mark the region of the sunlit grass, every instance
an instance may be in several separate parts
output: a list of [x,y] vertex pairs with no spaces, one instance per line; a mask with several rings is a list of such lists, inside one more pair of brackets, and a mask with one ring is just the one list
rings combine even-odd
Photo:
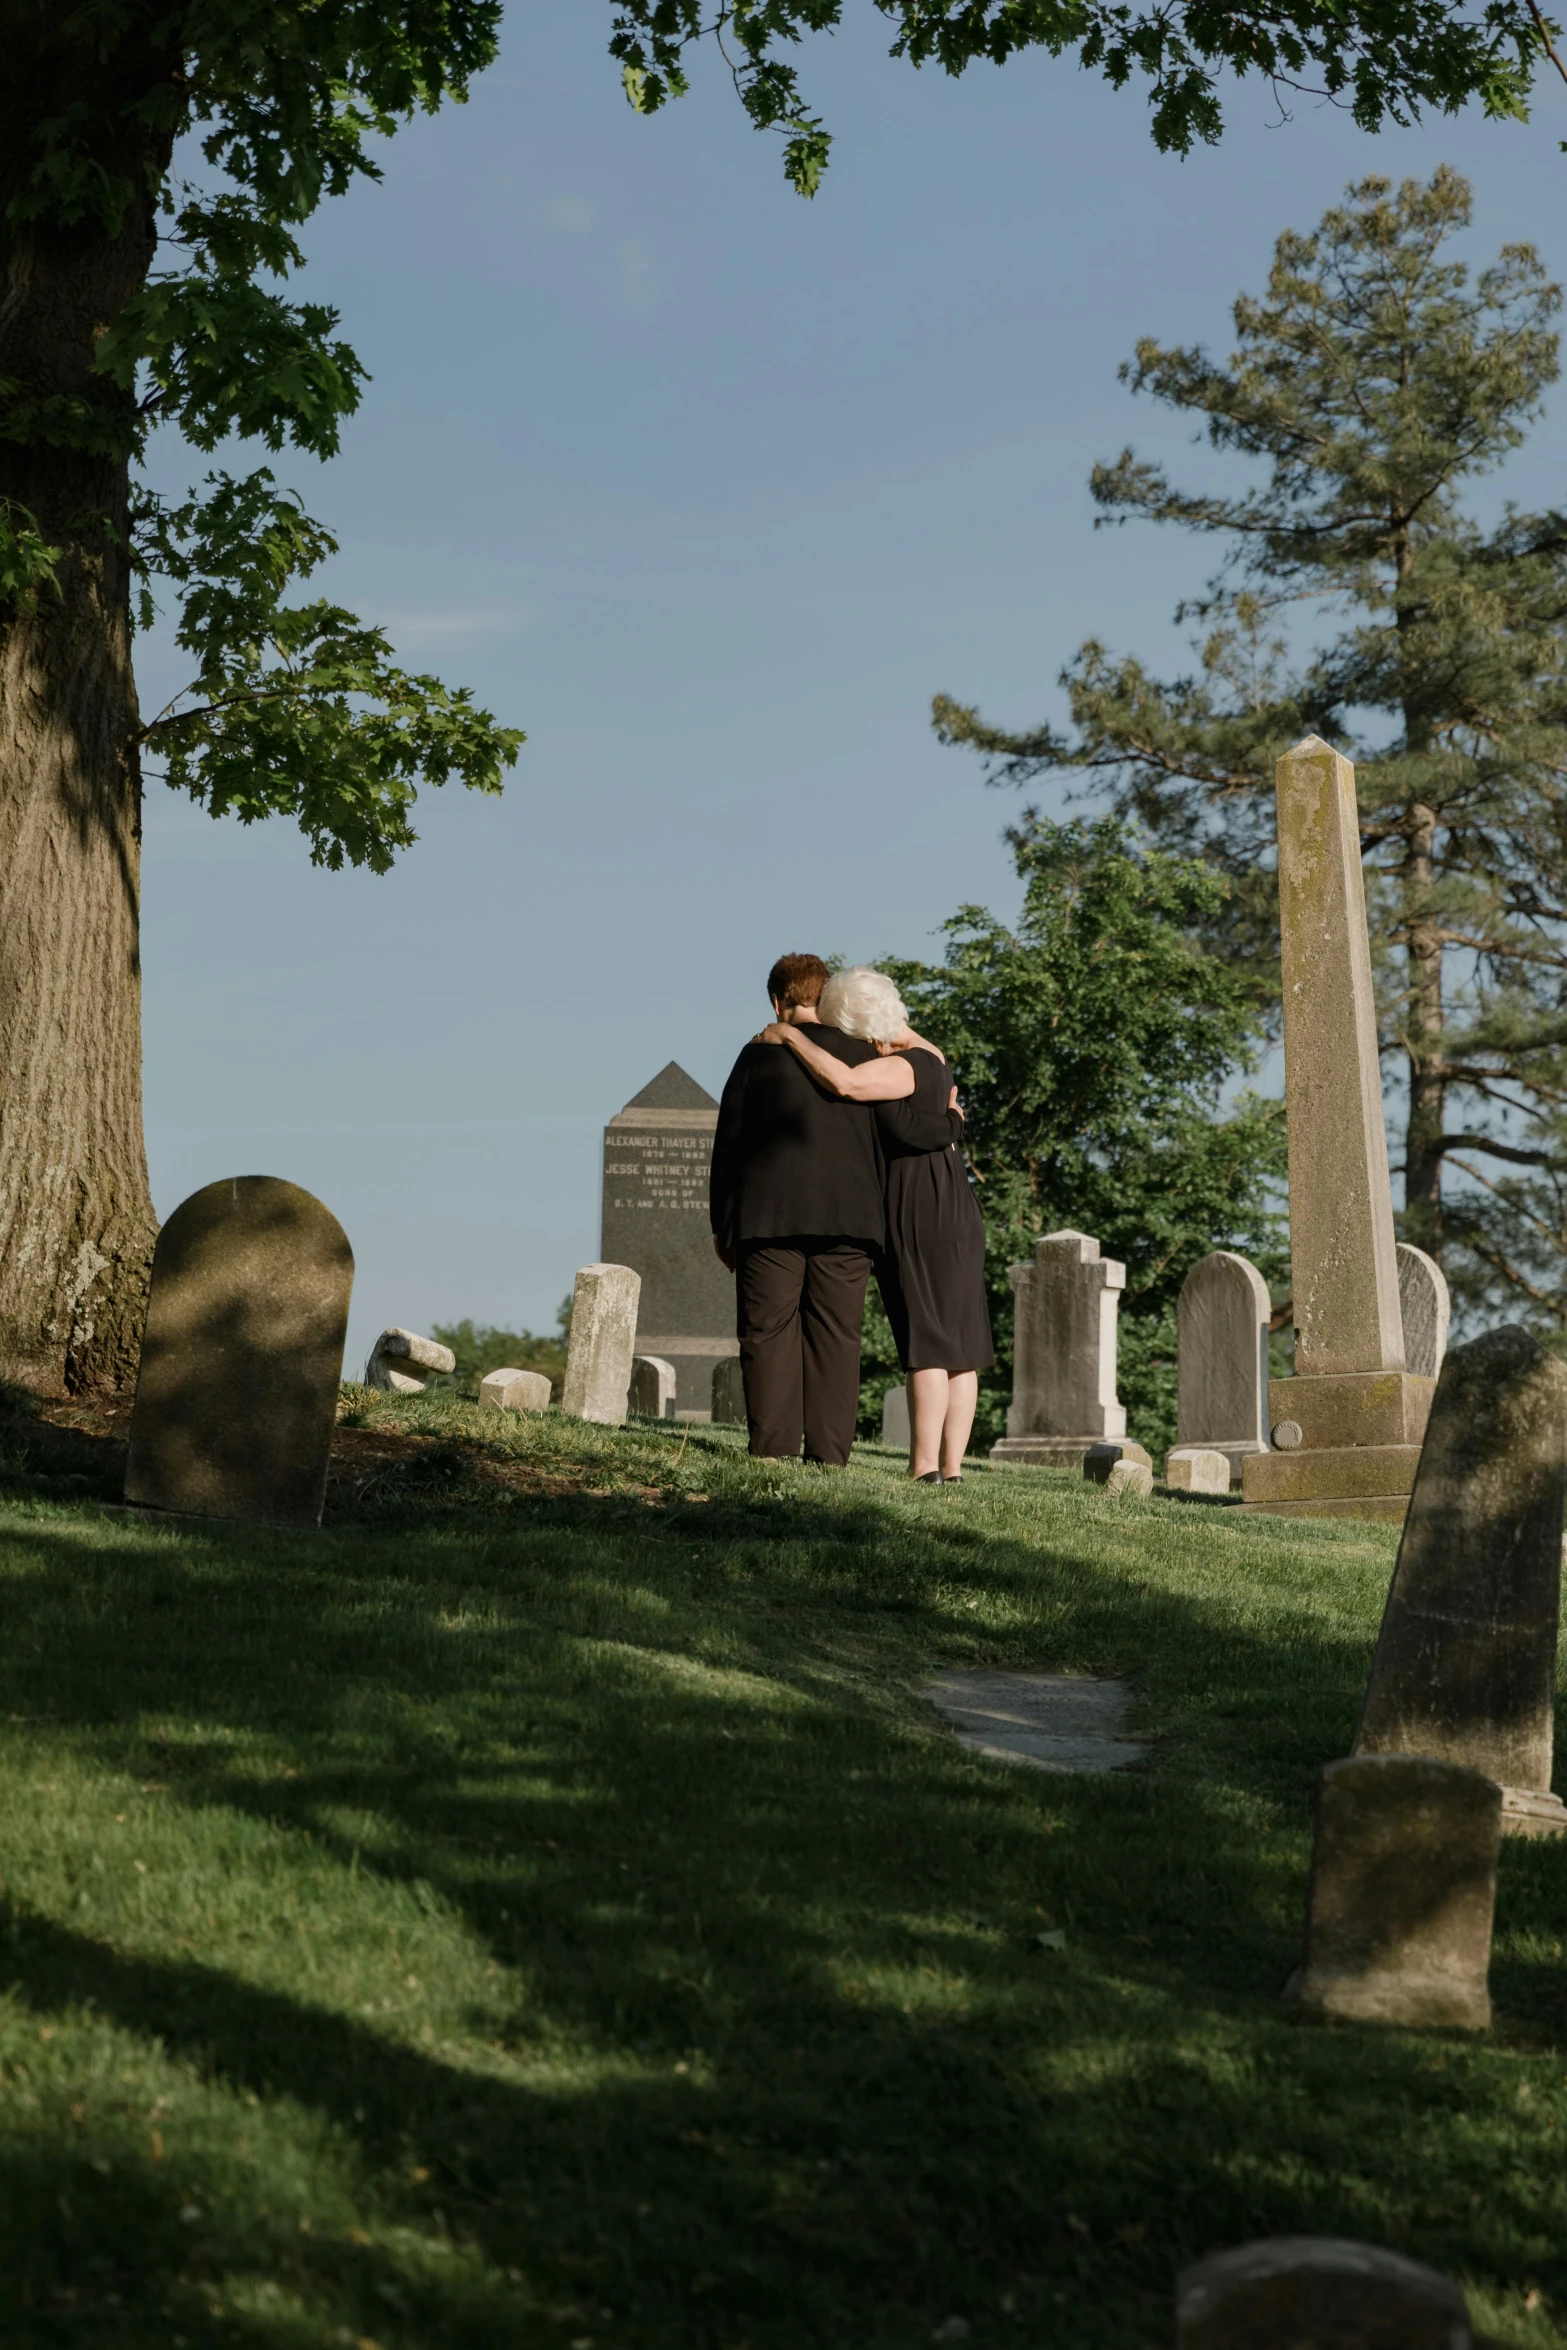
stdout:
[[[1301,2026],[1276,1996],[1297,1952],[1315,1768],[1348,1746],[1394,1547],[1389,1529],[1246,1519],[1223,1507],[1116,1501],[1044,1472],[974,1474],[961,1493],[914,1490],[875,1452],[836,1475],[750,1464],[731,1431],[498,1420],[447,1402],[352,1397],[356,1417],[430,1438],[423,1451],[340,1486],[319,1534],[151,1521],[69,1497],[18,1455],[0,1512],[0,2340],[23,2345],[640,2345],[772,2350],[823,2341],[911,2350],[960,2317],[973,2344],[1165,2344],[1176,2268],[1263,2232],[1339,2232],[1392,2244],[1457,2272],[1496,2341],[1567,2345],[1563,1943],[1567,1938],[1567,1849],[1507,1848],[1489,2042]],[[927,1668],[956,1661],[1116,1673],[1133,1684],[1148,1765],[1106,1780],[1010,1771],[963,1755],[917,1695]]]

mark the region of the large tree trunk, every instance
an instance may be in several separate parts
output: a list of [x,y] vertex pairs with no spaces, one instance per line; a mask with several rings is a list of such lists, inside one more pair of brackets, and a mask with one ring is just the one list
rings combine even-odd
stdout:
[[1405,1225],[1408,1238],[1440,1260],[1443,1234],[1441,1188],[1447,1079],[1445,1052],[1441,924],[1429,908],[1434,869],[1436,819],[1433,809],[1417,804],[1410,808],[1404,875],[1409,993],[1408,1026],[1409,1105],[1405,1149]]
[[86,402],[116,447],[108,454],[0,441],[0,495],[33,515],[47,543],[62,549],[57,584],[0,609],[0,1375],[49,1393],[123,1384],[135,1371],[155,1224],[146,1172],[141,1090],[139,912],[140,789],[126,543],[131,405],[90,374],[95,336],[145,280],[155,245],[149,203],[133,205],[113,236],[96,227],[0,231],[0,372],[33,398]]

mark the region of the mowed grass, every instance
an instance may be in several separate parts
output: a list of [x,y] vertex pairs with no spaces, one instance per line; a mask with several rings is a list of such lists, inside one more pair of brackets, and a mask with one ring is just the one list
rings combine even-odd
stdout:
[[[1392,2245],[1457,2273],[1492,2341],[1567,2345],[1567,1847],[1505,1848],[1489,2040],[1302,2026],[1277,1996],[1298,1952],[1315,1770],[1348,1748],[1395,1545],[1387,1528],[1245,1519],[1224,1506],[1114,1500],[1050,1472],[973,1472],[961,1492],[908,1488],[893,1457],[869,1451],[837,1475],[748,1463],[732,1431],[485,1421],[465,1405],[358,1397],[355,1419],[433,1440],[339,1488],[325,1529],[294,1533],[114,1513],[15,1451],[0,1507],[0,2341],[14,2345],[535,2346],[548,2350],[1168,2344],[1174,2272],[1203,2253],[1267,2233],[1326,2231]],[[918,1695],[924,1673],[946,1662],[1118,1674],[1133,1685],[1147,1765],[1104,1779],[1043,1774],[966,1756]],[[473,1441],[540,1492],[475,1480]]]

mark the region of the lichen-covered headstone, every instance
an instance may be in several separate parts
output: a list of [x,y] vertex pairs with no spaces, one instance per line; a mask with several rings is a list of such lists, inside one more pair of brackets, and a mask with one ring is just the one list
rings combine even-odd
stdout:
[[1076,1467],[1092,1444],[1125,1435],[1126,1415],[1116,1396],[1117,1318],[1125,1277],[1125,1264],[1101,1258],[1098,1240],[1072,1229],[1042,1236],[1031,1262],[1010,1268],[1015,1302],[1013,1392],[1005,1436],[991,1448],[993,1461]]
[[480,1381],[478,1401],[482,1409],[540,1414],[548,1410],[551,1402],[551,1382],[545,1374],[516,1367],[503,1367],[490,1372]]
[[663,1358],[638,1353],[633,1359],[627,1409],[633,1414],[664,1419],[674,1417],[677,1376],[674,1366]]
[[1165,1455],[1164,1478],[1168,1491],[1214,1496],[1227,1494],[1231,1483],[1230,1463],[1225,1451],[1194,1446],[1174,1447]]
[[712,1368],[710,1390],[712,1422],[719,1424],[747,1426],[747,1414],[744,1395],[742,1368],[737,1356],[719,1359]]
[[1225,1452],[1233,1479],[1239,1480],[1243,1458],[1268,1451],[1268,1348],[1271,1302],[1268,1286],[1258,1269],[1240,1254],[1223,1250],[1210,1253],[1191,1268],[1182,1285],[1177,1307],[1178,1447],[1208,1447]]
[[448,1347],[395,1325],[380,1334],[367,1362],[364,1383],[378,1390],[406,1393],[424,1393],[428,1377],[434,1374],[451,1375],[456,1369],[455,1356]]
[[131,1429],[125,1491],[127,1501],[162,1510],[300,1524],[320,1522],[341,1373],[353,1271],[352,1251],[336,1218],[306,1190],[280,1179],[248,1175],[211,1184],[182,1202],[158,1235]]
[[1551,1791],[1564,1504],[1567,1500],[1567,1365],[1520,1326],[1505,1326],[1448,1351],[1442,1368],[1373,1662],[1354,1751],[1365,1754],[1420,1753],[1467,1765],[1504,1788],[1503,1832],[1529,1834],[1567,1832],[1567,1809]]
[[1397,2252],[1348,2240],[1320,2236],[1262,2239],[1212,2256],[1182,2271],[1176,2285],[1176,2350],[1473,2350],[1473,2337],[1464,2295],[1450,2278]]
[[567,1363],[561,1405],[563,1415],[605,1425],[623,1425],[626,1417],[641,1285],[638,1273],[626,1266],[598,1263],[580,1269],[575,1279]]
[[1414,2027],[1486,2029],[1492,2012],[1487,1988],[1501,1822],[1501,1789],[1480,1772],[1421,1753],[1360,1754],[1327,1765],[1321,1775],[1309,1897],[1304,1962],[1285,1992],[1312,2017]]

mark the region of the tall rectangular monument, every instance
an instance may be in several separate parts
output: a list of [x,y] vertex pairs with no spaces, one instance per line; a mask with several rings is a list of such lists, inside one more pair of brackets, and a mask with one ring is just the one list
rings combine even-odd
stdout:
[[1243,1461],[1244,1504],[1282,1515],[1337,1515],[1403,1520],[1436,1383],[1406,1370],[1353,765],[1312,735],[1279,760],[1276,775],[1290,1234],[1296,1342],[1294,1376],[1268,1382],[1272,1451]]
[[601,1248],[604,1260],[636,1269],[642,1282],[635,1346],[638,1354],[666,1358],[677,1370],[676,1417],[706,1419],[711,1415],[712,1373],[719,1360],[738,1355],[734,1281],[713,1252],[708,1209],[709,1167],[719,1104],[672,1060],[608,1124],[605,1128]]

